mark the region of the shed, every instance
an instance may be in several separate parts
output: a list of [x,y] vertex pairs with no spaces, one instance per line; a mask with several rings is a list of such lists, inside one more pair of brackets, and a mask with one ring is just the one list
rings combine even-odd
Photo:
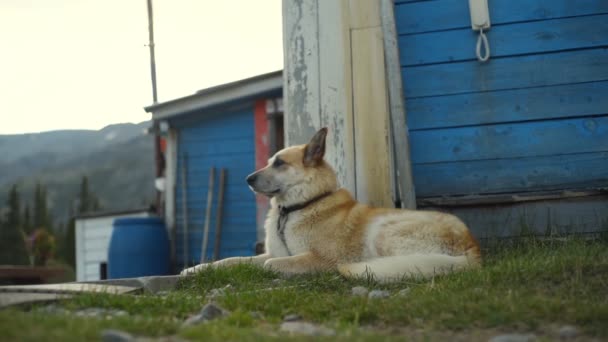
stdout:
[[145,110],[152,113],[155,126],[165,141],[163,155],[165,159],[163,202],[164,214],[167,226],[171,231],[173,249],[172,253],[176,266],[180,268],[199,263],[201,259],[203,238],[207,210],[210,172],[213,167],[215,173],[208,232],[206,260],[213,259],[216,231],[220,170],[224,169],[226,173],[221,216],[221,228],[219,257],[255,255],[257,241],[263,240],[262,221],[268,205],[266,198],[256,198],[245,182],[246,176],[265,164],[270,154],[282,145],[281,101],[283,80],[279,71],[199,91],[192,95],[149,106]]
[[102,265],[107,263],[109,245],[112,233],[114,219],[128,217],[148,217],[152,215],[148,210],[142,209],[138,210],[100,213],[82,215],[75,217],[76,265],[76,281],[94,281],[102,279]]

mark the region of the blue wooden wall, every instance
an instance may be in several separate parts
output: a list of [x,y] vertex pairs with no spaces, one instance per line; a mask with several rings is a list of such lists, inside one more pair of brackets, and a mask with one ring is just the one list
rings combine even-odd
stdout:
[[476,32],[471,31],[468,0],[396,0],[395,10],[406,105],[410,134],[415,187],[418,197],[519,192],[608,186],[608,0],[488,0],[492,27],[487,33],[492,54],[490,61],[481,64],[475,57]]
[[219,168],[227,168],[224,196],[222,222],[220,258],[253,255],[255,251],[256,234],[256,204],[254,195],[249,189],[245,181],[246,176],[255,170],[254,121],[253,107],[240,111],[194,114],[190,120],[176,127],[178,131],[178,161],[176,188],[176,257],[178,265],[182,265],[184,240],[183,235],[184,222],[183,211],[182,171],[184,155],[187,155],[187,189],[189,244],[189,265],[196,264],[200,261],[206,207],[210,167],[215,166],[215,184],[206,260],[210,260],[213,254],[219,181]]

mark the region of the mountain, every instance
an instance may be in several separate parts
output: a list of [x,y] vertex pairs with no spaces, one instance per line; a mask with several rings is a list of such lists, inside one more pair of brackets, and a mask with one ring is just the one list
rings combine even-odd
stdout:
[[35,183],[39,182],[47,186],[49,208],[57,222],[65,222],[76,197],[82,176],[86,175],[89,179],[90,190],[97,195],[104,210],[126,210],[144,207],[150,204],[154,197],[154,153],[153,136],[144,134],[144,129],[150,126],[150,121],[137,124],[117,124],[108,126],[100,130],[68,130],[16,135],[0,135],[0,208],[6,203],[6,196],[11,185],[17,182],[22,199],[32,206]]

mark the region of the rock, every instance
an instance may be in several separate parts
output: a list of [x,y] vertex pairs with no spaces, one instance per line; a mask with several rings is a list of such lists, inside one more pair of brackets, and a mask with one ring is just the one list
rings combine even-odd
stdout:
[[498,335],[493,337],[488,341],[490,342],[530,342],[535,340],[536,336],[532,334],[501,334],[503,335]]
[[258,320],[263,318],[263,316],[260,312],[256,311],[252,311],[254,312],[250,312],[250,316],[254,319]]
[[207,295],[207,297],[211,299],[223,296],[225,295],[225,290],[220,288],[215,288],[217,289],[211,289]]
[[353,296],[359,296],[363,297],[367,296],[369,292],[367,288],[365,287],[359,286],[357,286],[352,288],[351,292]]
[[123,310],[117,310],[100,308],[96,308],[88,308],[80,310],[74,312],[74,315],[81,317],[103,317],[107,319],[114,317],[123,316],[127,316],[129,313]]
[[101,333],[101,338],[102,342],[130,342],[135,341],[135,338],[130,334],[126,332],[118,330],[106,329],[108,330],[103,330]]
[[558,330],[558,334],[560,339],[573,339],[577,337],[579,333],[577,328],[573,326],[569,325],[564,325]]
[[203,307],[201,311],[197,314],[188,318],[183,324],[185,326],[189,326],[199,324],[208,321],[213,320],[228,314],[228,312],[222,308],[213,303],[209,303]]
[[129,313],[123,310],[113,310],[106,313],[112,316],[120,317],[121,316],[127,316],[128,314]]
[[281,331],[290,333],[295,334],[300,334],[312,336],[331,336],[335,335],[335,330],[331,329],[306,322],[282,322],[280,329]]
[[397,293],[397,296],[404,297],[409,295],[411,290],[410,288],[406,288],[401,290]]
[[74,312],[75,316],[80,317],[94,317],[105,316],[107,311],[104,309],[100,308],[96,308],[92,307],[94,308],[87,308],[79,310]]
[[201,316],[206,320],[212,320],[220,317],[228,313],[227,312],[227,311],[213,303],[209,303],[203,307],[200,313]]
[[390,296],[390,292],[385,290],[373,290],[369,292],[368,297],[370,299],[386,298]]
[[301,320],[302,318],[300,315],[296,314],[287,314],[283,319],[284,322],[288,322],[297,321]]

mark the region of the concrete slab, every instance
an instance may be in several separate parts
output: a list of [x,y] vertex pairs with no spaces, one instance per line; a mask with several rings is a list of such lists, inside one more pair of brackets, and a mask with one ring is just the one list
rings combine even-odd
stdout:
[[60,284],[28,285],[18,285],[0,286],[0,293],[48,293],[63,294],[86,293],[84,292],[93,293],[104,293],[117,294],[134,293],[141,289],[141,287],[108,285],[100,284],[74,283],[64,283]]
[[28,304],[46,302],[50,302],[58,300],[63,299],[71,298],[72,296],[67,294],[47,293],[12,293],[7,292],[3,293],[0,293],[0,308],[4,308],[9,306],[16,305]]
[[127,278],[103,280],[91,282],[87,283],[94,284],[99,284],[123,286],[136,287],[142,287],[145,292],[153,294],[163,291],[170,291],[175,289],[179,281],[182,277],[178,275],[172,275],[168,276],[153,276],[133,278]]

